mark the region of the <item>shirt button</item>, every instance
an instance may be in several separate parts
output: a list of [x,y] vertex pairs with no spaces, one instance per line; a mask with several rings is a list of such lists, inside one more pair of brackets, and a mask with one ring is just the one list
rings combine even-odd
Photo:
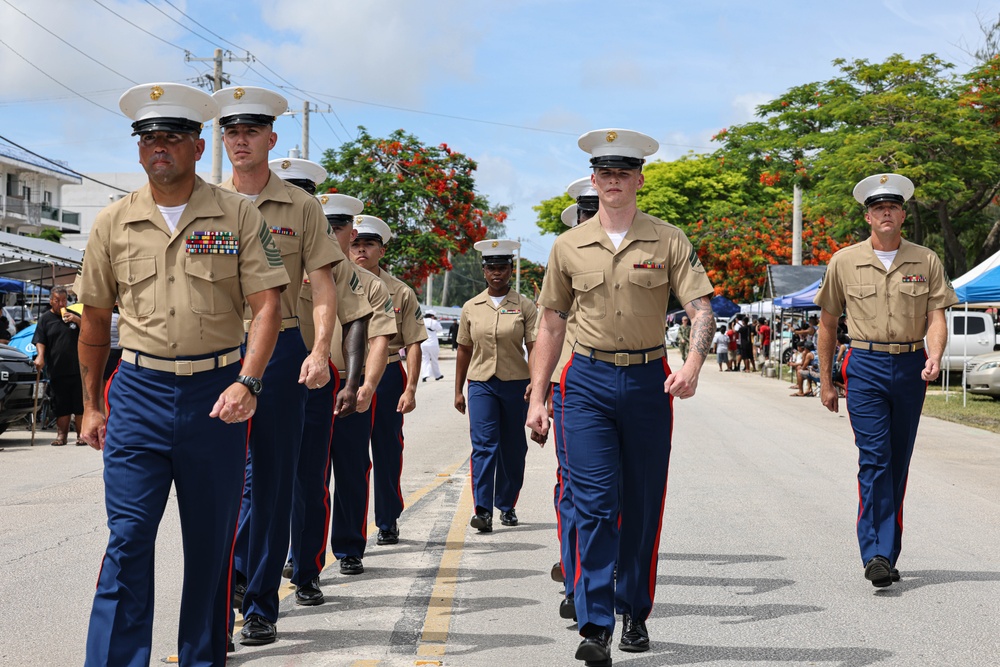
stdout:
[[209,276],[210,278],[214,278],[214,272],[210,272]]
[[168,278],[169,283],[170,282],[174,282],[175,281],[175,277],[172,275],[171,274]]
[[651,281],[647,281],[647,286],[651,286]]
[[177,344],[176,343],[172,343],[171,346],[171,348],[177,348]]
[[622,311],[619,310],[615,312],[617,316],[621,316],[622,315]]
[[129,282],[132,282],[134,279],[134,275],[129,275],[128,278]]
[[585,290],[589,287],[587,283],[584,283],[583,287]]
[[621,259],[620,257],[616,257],[614,260],[615,263],[620,263]]
[[621,287],[620,283],[616,283],[615,285],[615,289],[620,289]]
[[175,313],[175,310],[172,306],[169,310],[169,313],[172,317]]
[[617,341],[621,342],[623,341],[623,337],[618,337]]

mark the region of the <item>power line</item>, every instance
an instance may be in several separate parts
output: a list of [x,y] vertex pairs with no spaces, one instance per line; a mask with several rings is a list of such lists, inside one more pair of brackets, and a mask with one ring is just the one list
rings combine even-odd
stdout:
[[125,75],[104,64],[70,43],[33,19],[21,10],[16,7],[7,0],[3,0],[4,4],[8,5],[12,9],[20,14],[40,28],[63,43],[90,60],[111,72],[128,81],[137,86],[138,83]]
[[156,5],[150,0],[144,0],[144,2],[167,18],[192,34],[207,42],[213,46],[219,46],[211,40],[196,32],[192,29],[169,15]]
[[0,139],[17,148],[29,154],[45,161],[82,178],[99,184],[117,191],[129,194],[130,191],[111,185],[90,177],[66,166],[56,161],[34,152],[1,135]]
[[125,22],[151,37],[170,46],[186,53],[188,52],[188,50],[161,37],[141,27],[105,5],[98,0],[91,0],[95,3]]
[[117,117],[121,116],[120,112],[115,111],[104,106],[96,102],[67,86],[40,68],[22,55],[7,43],[0,39],[0,44],[5,46],[16,55],[33,68],[51,80],[80,98],[101,109],[113,114]]
[[180,9],[169,0],[162,0],[176,11],[210,34],[228,44],[240,50],[246,51],[248,50],[242,48],[226,39],[205,26]]

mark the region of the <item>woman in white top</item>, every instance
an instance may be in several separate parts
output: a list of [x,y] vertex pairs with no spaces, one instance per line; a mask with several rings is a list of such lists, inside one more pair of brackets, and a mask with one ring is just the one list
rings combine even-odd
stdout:
[[437,334],[444,329],[438,320],[434,311],[428,310],[424,315],[424,323],[428,336],[426,340],[421,343],[422,358],[421,367],[421,380],[425,381],[430,377],[439,380],[443,378],[439,366],[439,346]]

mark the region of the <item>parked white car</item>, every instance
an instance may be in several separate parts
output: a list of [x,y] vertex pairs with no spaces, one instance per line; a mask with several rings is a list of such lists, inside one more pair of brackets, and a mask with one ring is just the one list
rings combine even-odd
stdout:
[[966,387],[970,393],[988,395],[994,399],[1000,401],[1000,352],[994,352],[975,357],[968,364],[969,369],[966,376]]

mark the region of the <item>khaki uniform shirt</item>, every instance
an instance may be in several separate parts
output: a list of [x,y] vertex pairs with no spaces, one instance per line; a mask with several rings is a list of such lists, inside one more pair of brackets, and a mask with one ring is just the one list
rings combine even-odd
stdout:
[[[265,219],[277,246],[289,278],[300,276],[325,266],[347,261],[335,238],[332,243],[325,233],[328,227],[322,207],[316,199],[300,188],[285,181],[271,171],[269,180],[254,203]],[[302,283],[296,278],[283,293],[281,298],[282,318],[289,318],[298,316],[299,291]],[[219,187],[236,192],[232,177]]]
[[[352,322],[359,319],[364,319],[373,313],[373,309],[365,295],[365,291],[362,280],[358,277],[362,269],[348,261],[334,265],[333,271],[337,297],[337,314],[335,322],[335,331],[339,331],[342,322]],[[299,328],[307,349],[311,350],[315,339],[315,323],[313,317],[313,298],[309,278],[304,277],[299,296]]]
[[415,292],[407,285],[390,274],[381,267],[377,277],[381,279],[389,290],[391,296],[397,328],[397,334],[390,340],[388,352],[390,356],[399,352],[400,349],[414,343],[420,343],[427,339],[428,335],[423,323],[422,312]]
[[609,352],[652,349],[664,345],[664,323],[671,289],[682,304],[714,292],[694,248],[681,229],[638,211],[617,251],[596,216],[558,236],[552,248],[539,302],[540,306],[562,312],[577,308],[577,343],[591,348]]
[[458,344],[472,347],[472,355],[467,378],[474,381],[485,381],[495,376],[502,381],[527,379],[531,376],[524,355],[524,345],[535,341],[537,329],[537,309],[530,299],[510,289],[498,307],[486,289],[463,305],[457,339]]
[[552,383],[561,383],[563,369],[573,355],[573,350],[576,340],[576,313],[573,309],[568,315],[566,329],[562,348],[559,359],[553,372],[551,379]]
[[876,255],[870,239],[840,250],[833,256],[814,301],[827,312],[839,317],[846,310],[848,331],[853,340],[887,343],[908,343],[922,340],[927,333],[927,312],[946,308],[958,302],[955,292],[945,275],[942,263],[932,250],[903,240],[888,272]]
[[[245,198],[225,191],[198,179],[175,232],[171,233],[153,199],[148,185],[108,206],[97,216],[90,234],[77,287],[81,302],[99,308],[110,308],[120,299],[119,335],[122,347],[158,357],[171,358],[204,355],[239,346],[244,339],[243,314],[245,296],[289,283],[269,229],[257,209]],[[198,232],[223,232],[232,234],[231,253],[192,253],[187,245],[189,236],[204,236]]]

